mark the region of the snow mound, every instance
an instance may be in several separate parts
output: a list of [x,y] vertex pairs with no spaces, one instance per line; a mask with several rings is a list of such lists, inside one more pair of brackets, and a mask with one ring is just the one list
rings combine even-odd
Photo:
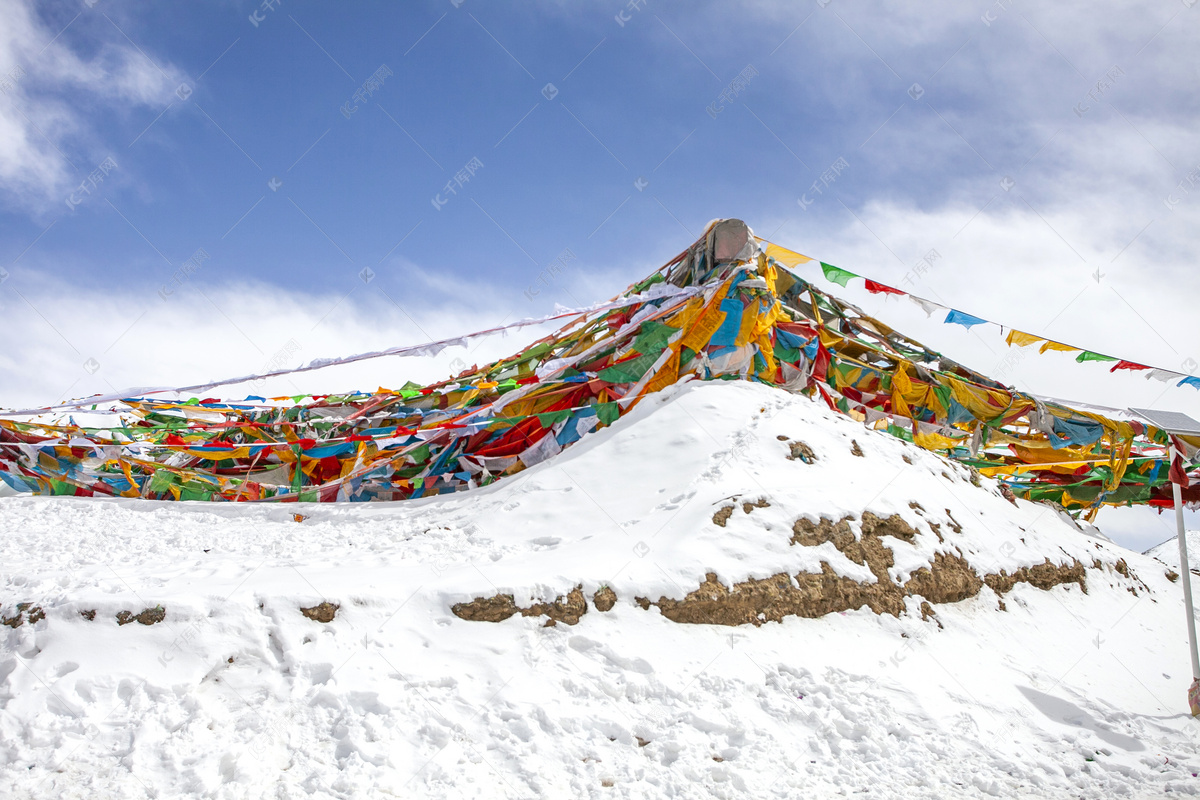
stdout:
[[1005,498],[998,485],[931,453],[864,427],[806,398],[747,382],[681,385],[643,400],[630,414],[547,462],[485,489],[393,505],[229,505],[20,497],[0,504],[0,795],[21,797],[348,797],[787,797],[862,792],[874,797],[1119,796],[1197,793],[1200,755],[1184,698],[1189,678],[1181,602],[1161,563],[1114,545],[1048,507]]

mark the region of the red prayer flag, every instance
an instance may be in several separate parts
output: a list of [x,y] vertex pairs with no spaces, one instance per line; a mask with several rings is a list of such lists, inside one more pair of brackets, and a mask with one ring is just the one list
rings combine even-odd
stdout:
[[885,294],[906,295],[904,291],[874,281],[866,278],[865,283],[865,288],[873,294]]
[[1172,460],[1168,475],[1170,482],[1177,484],[1184,489],[1189,488],[1189,479],[1186,473],[1183,463],[1182,448],[1179,442],[1172,436],[1175,456]]
[[1148,369],[1151,367],[1134,362],[1119,360],[1110,370],[1110,372],[1114,372],[1120,369],[1131,370],[1143,370]]

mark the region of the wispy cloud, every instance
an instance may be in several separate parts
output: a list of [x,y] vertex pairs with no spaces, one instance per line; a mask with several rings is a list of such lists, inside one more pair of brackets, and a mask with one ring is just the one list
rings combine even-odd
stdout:
[[40,17],[31,0],[9,0],[4,7],[5,22],[0,28],[0,202],[35,214],[60,201],[106,156],[106,146],[98,140],[92,117],[102,111],[140,106],[166,107],[183,81],[180,71],[164,59],[153,57],[133,42],[118,23],[105,16],[104,24],[112,34],[92,46],[93,52],[85,57],[71,47],[72,27],[82,27],[79,16],[102,16],[104,11],[81,3],[77,17],[60,20],[54,29]]

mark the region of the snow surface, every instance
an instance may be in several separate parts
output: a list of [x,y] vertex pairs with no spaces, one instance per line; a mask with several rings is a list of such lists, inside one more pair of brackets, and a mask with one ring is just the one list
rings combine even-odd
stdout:
[[[964,468],[852,421],[806,398],[747,382],[681,385],[646,399],[630,414],[543,464],[481,490],[399,504],[327,505],[225,505],[31,497],[0,498],[0,617],[12,616],[19,601],[40,604],[47,618],[0,632],[0,797],[722,797],[1155,797],[1200,791],[1197,725],[1187,713],[1188,660],[1180,594],[1160,563],[1093,536],[1047,506],[1005,500],[989,479],[976,488]],[[726,583],[829,566],[862,582],[875,578],[834,548],[789,545],[794,520],[862,514],[899,515],[920,532],[912,544],[889,540],[899,582],[943,551],[961,553],[981,574],[1052,562],[1087,564],[1087,595],[1072,583],[1045,591],[1020,583],[1000,602],[987,586],[973,599],[936,607],[937,620],[922,621],[916,597],[900,619],[863,610],[740,628],[677,623],[634,604],[634,596],[683,598],[710,571]],[[612,612],[589,611],[575,627],[517,615],[501,623],[467,622],[450,613],[454,603],[511,591],[520,605],[565,594],[579,583],[587,596],[606,585],[620,598]],[[117,625],[116,613],[164,606],[163,623]],[[341,605],[332,623],[315,623],[298,610],[325,601]],[[819,461],[788,460],[783,435],[811,445]],[[714,511],[738,503],[725,528],[712,523]],[[746,514],[739,505],[762,498],[771,504]]]
[[[1172,538],[1146,551],[1145,555],[1155,558],[1177,571],[1181,562],[1178,546],[1178,537]],[[1188,548],[1188,559],[1191,571],[1200,571],[1200,531],[1188,530],[1185,535]]]

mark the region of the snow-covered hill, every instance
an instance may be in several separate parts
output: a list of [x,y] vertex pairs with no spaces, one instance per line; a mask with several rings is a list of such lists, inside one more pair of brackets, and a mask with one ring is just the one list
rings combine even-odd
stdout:
[[860,793],[872,797],[1140,797],[1200,791],[1196,725],[1186,713],[1188,660],[1179,591],[1161,563],[1093,536],[1047,506],[1006,500],[995,483],[799,396],[744,382],[684,384],[647,398],[631,414],[545,463],[485,489],[399,504],[231,506],[42,498],[0,499],[0,692],[0,794],[16,797],[794,797]]
[[[1174,569],[1179,570],[1180,558],[1177,538],[1172,538],[1146,551],[1145,555],[1155,558]],[[1187,531],[1188,559],[1192,571],[1200,571],[1200,531]]]

